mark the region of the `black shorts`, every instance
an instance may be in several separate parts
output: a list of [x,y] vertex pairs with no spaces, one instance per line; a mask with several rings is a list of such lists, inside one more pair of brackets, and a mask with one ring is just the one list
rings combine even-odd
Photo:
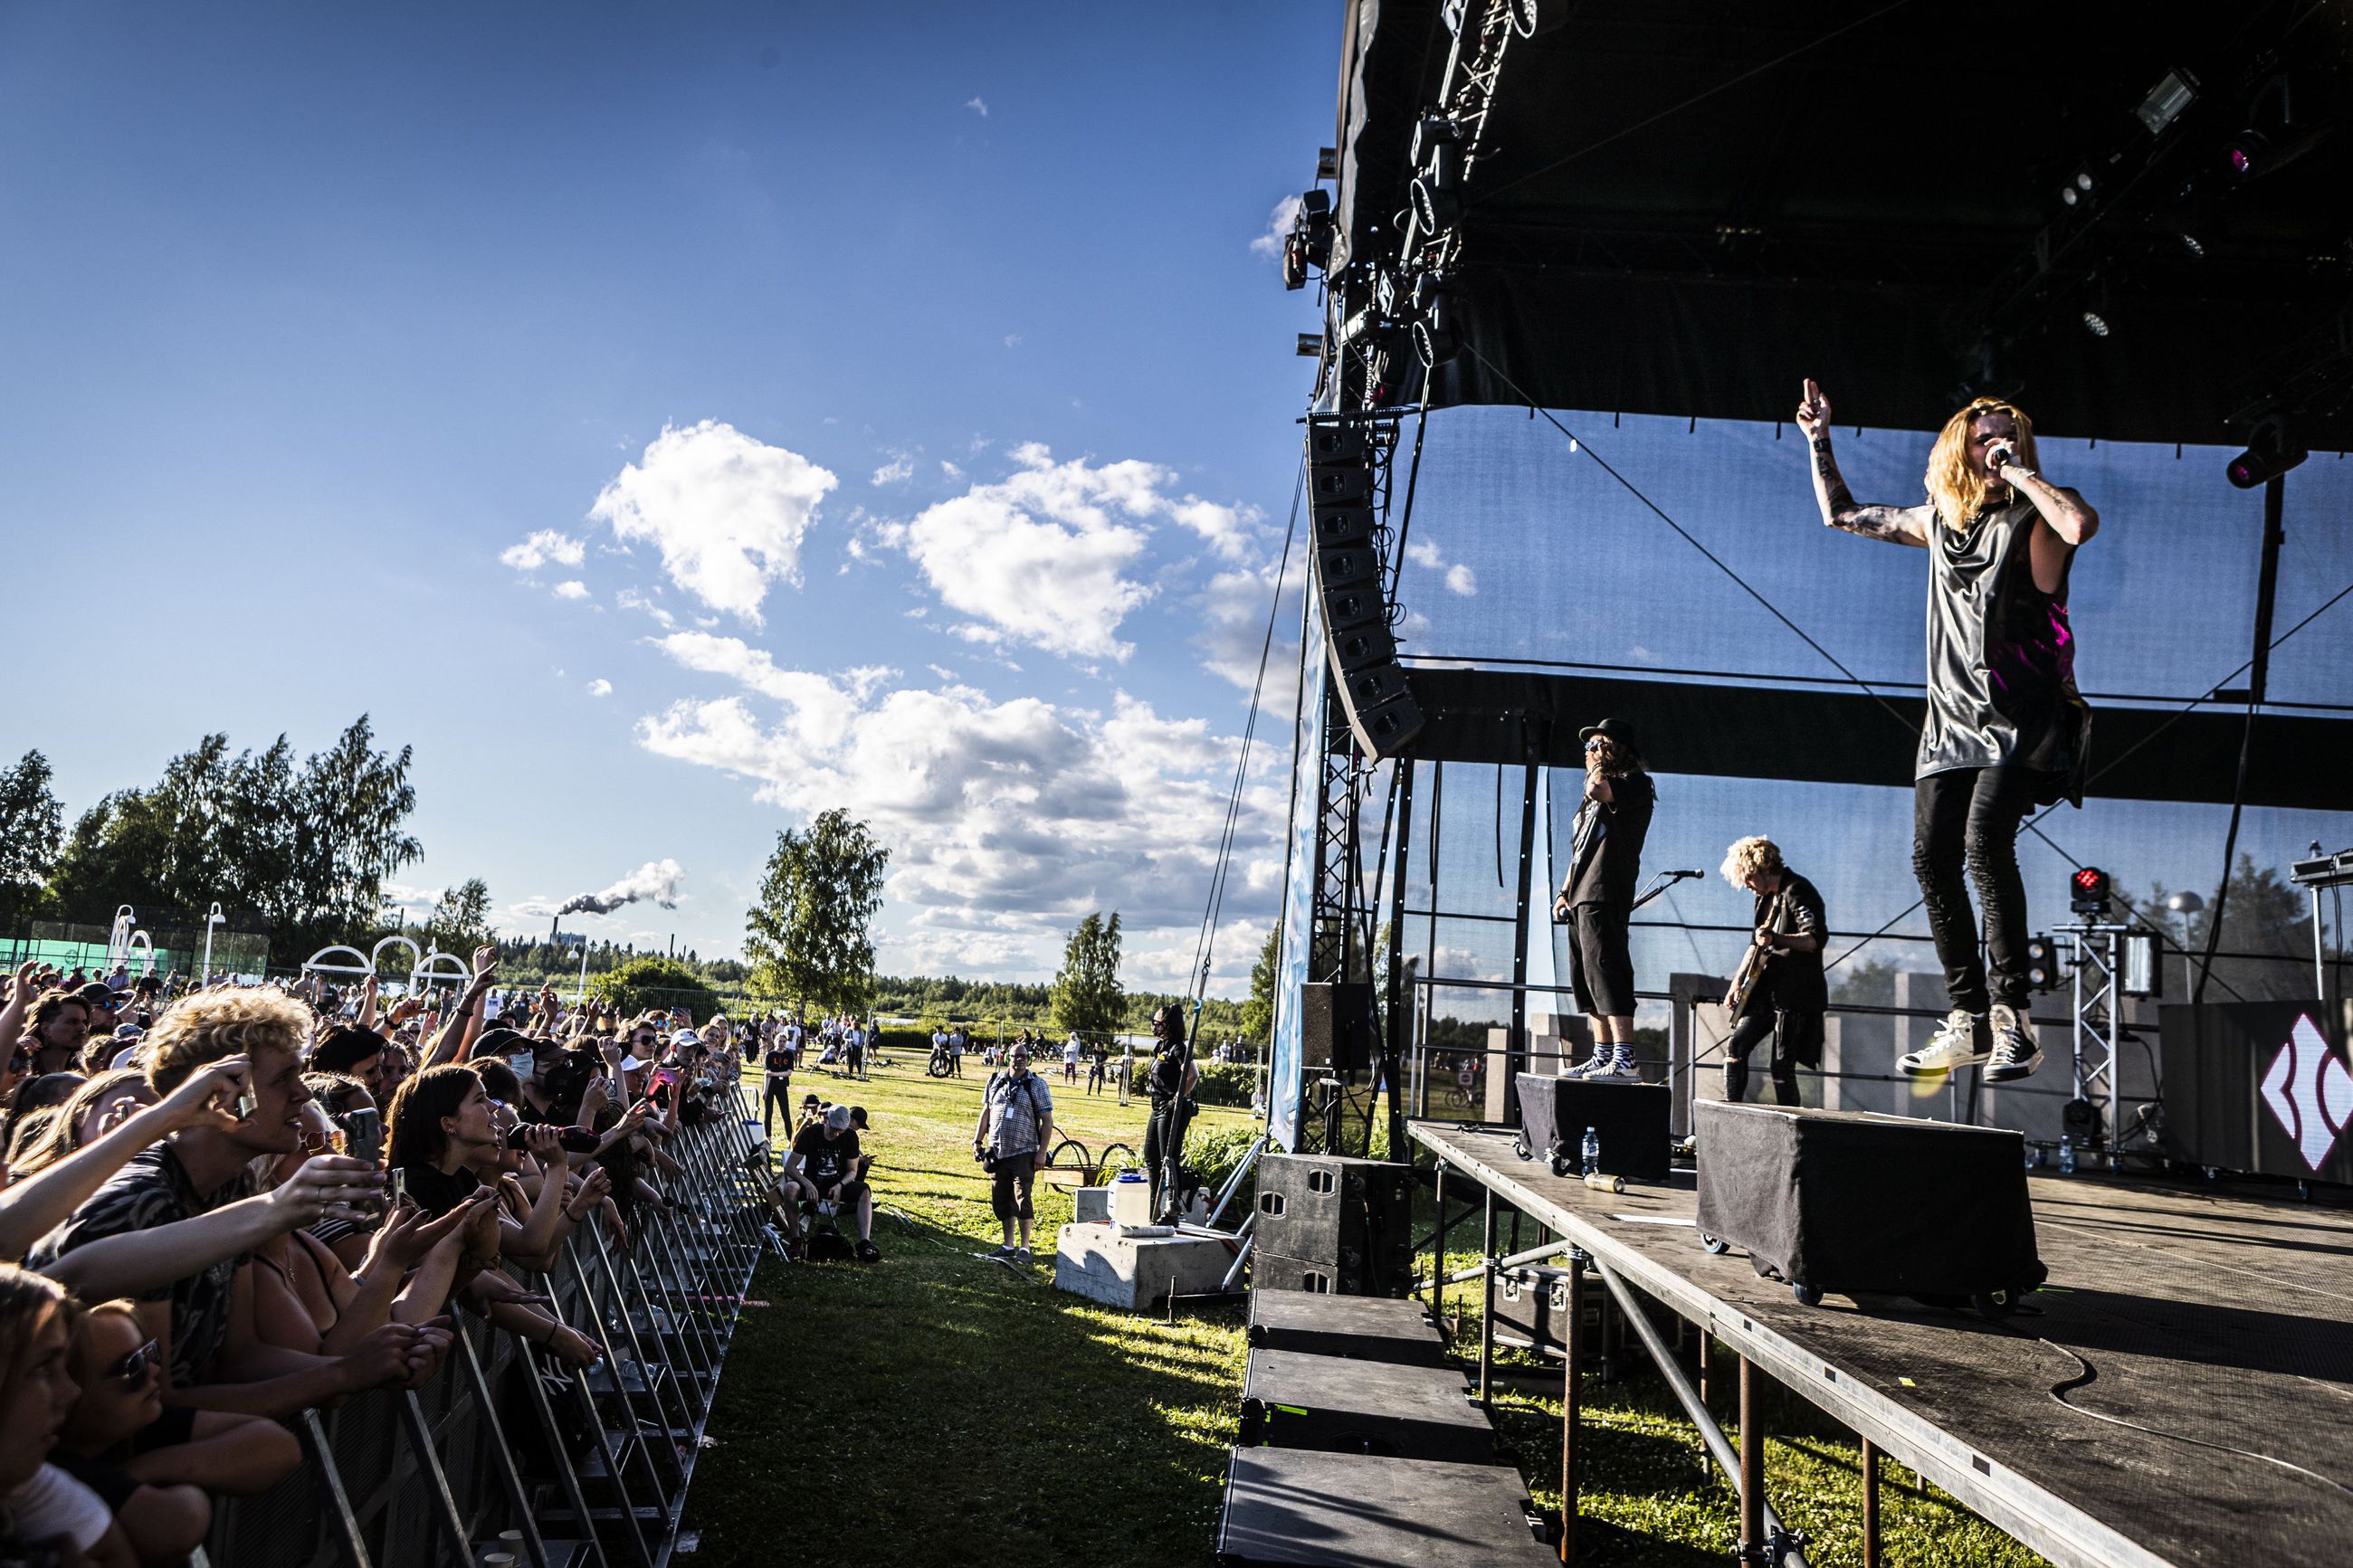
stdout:
[[1630,1016],[1635,1012],[1634,978],[1629,943],[1630,904],[1582,903],[1571,908],[1569,924],[1570,980],[1579,1011],[1590,1016]]
[[999,1221],[1034,1218],[1031,1193],[1036,1170],[1037,1150],[995,1157],[992,1177],[992,1212]]

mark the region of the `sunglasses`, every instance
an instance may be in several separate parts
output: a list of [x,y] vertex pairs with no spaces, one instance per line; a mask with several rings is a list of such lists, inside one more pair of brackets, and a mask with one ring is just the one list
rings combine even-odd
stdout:
[[1584,749],[1588,753],[1606,750],[1607,742],[1603,740],[1598,738],[1587,742]]
[[151,1338],[125,1356],[111,1372],[125,1391],[134,1391],[144,1385],[150,1368],[155,1364],[159,1352],[159,1341]]

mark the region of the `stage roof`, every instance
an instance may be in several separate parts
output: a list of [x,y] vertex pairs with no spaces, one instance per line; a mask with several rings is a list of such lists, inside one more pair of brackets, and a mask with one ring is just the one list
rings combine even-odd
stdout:
[[[1967,391],[2013,393],[2047,433],[2110,439],[2239,446],[2252,419],[2281,404],[2295,410],[2300,439],[2316,448],[2353,446],[2353,155],[2347,0],[2223,6],[2064,3],[2016,12],[1868,0],[1769,7],[1720,0],[1569,5],[1566,26],[1507,46],[1464,199],[1452,300],[1469,347],[1430,377],[1430,404],[1515,404],[1747,420],[1784,419],[1810,374],[1831,391],[1841,424],[1933,430]],[[1440,0],[1353,0],[1343,66],[1336,276],[1392,254],[1406,209],[1412,128],[1436,104],[1451,40]],[[2189,105],[2155,134],[2134,113],[2168,72],[2187,70],[2199,84]],[[2254,180],[2232,178],[2227,149],[2251,125],[2269,132]],[[2082,172],[2094,186],[2072,208],[2060,196]]]

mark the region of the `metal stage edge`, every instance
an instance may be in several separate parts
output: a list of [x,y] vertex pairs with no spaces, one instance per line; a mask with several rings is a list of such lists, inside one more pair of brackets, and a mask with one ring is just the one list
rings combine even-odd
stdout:
[[2029,1479],[1974,1451],[1970,1447],[1712,1295],[1701,1287],[1536,1193],[1504,1165],[1448,1136],[1497,1131],[1464,1123],[1410,1121],[1411,1139],[1616,1272],[1625,1280],[1704,1330],[1797,1394],[1855,1431],[1861,1438],[1936,1484],[1973,1511],[2064,1568],[2173,1568],[2172,1563],[2065,1501]]

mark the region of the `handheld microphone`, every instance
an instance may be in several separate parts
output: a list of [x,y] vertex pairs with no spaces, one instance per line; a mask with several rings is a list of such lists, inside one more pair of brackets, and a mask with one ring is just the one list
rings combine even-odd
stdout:
[[2009,442],[1999,442],[1991,449],[1989,455],[1990,466],[1993,473],[1998,476],[2002,469],[2017,461],[2017,453],[2014,445]]

